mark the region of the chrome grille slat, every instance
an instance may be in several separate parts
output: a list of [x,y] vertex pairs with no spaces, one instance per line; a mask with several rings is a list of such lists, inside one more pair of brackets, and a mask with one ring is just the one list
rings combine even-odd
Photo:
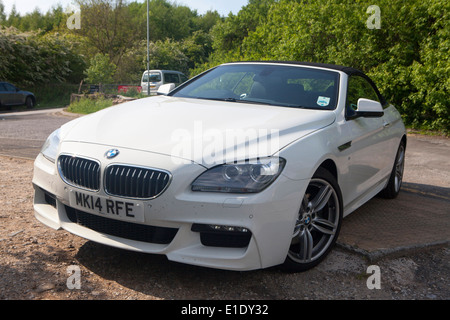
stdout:
[[100,188],[100,165],[96,161],[79,157],[72,156],[66,155],[61,155],[58,159],[58,166],[60,175],[65,182],[71,185],[82,188],[94,191],[98,191]]
[[107,167],[105,170],[104,184],[105,192],[110,195],[138,199],[148,199],[156,197],[164,191],[170,180],[170,173],[154,169],[134,166],[113,164]]
[[[156,169],[128,165],[114,164],[107,167],[104,174],[104,188],[106,193],[110,195],[128,198],[141,199],[149,199],[154,198],[161,194],[169,184],[171,176],[168,172]],[[60,175],[64,181],[70,185],[93,191],[100,191],[100,165],[97,161],[75,156],[65,155],[61,155],[58,159],[58,166]]]

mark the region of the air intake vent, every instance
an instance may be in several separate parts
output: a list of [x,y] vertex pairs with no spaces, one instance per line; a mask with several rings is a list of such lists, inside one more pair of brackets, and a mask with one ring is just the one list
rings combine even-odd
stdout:
[[178,230],[175,228],[159,227],[139,224],[116,220],[103,217],[91,214],[66,206],[65,207],[67,216],[71,222],[75,223],[98,232],[132,240],[160,244],[169,244],[174,238]]

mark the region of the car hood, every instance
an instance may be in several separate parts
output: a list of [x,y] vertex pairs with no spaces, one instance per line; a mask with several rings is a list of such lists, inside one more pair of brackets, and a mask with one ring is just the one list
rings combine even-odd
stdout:
[[270,156],[294,141],[319,129],[329,125],[335,121],[334,111],[311,110],[264,105],[159,96],[141,99],[111,107],[87,116],[82,117],[64,126],[61,135],[62,141],[73,141],[140,150],[168,155],[176,159],[182,159],[195,162],[208,167],[226,162]]

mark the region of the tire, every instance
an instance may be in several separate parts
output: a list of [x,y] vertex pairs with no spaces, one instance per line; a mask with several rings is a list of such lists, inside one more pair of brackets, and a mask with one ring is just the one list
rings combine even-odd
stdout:
[[29,96],[29,97],[26,98],[26,104],[25,102],[27,109],[32,109],[34,106],[34,102],[33,98]]
[[340,189],[333,175],[325,169],[319,168],[310,181],[304,196],[295,225],[291,243],[289,249],[285,262],[280,266],[283,271],[288,272],[301,272],[312,268],[320,263],[328,254],[333,248],[338,237],[341,225],[343,213],[342,197]]
[[393,168],[391,172],[387,186],[379,194],[380,196],[387,199],[393,199],[397,197],[400,191],[403,179],[404,166],[405,158],[406,144],[402,141],[398,149],[395,160]]

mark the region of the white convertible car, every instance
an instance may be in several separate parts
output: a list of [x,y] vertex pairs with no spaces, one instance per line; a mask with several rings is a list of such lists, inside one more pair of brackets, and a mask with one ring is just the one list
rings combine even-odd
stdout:
[[90,240],[119,248],[155,254],[165,254],[169,260],[195,265],[232,270],[250,270],[280,265],[287,271],[303,271],[315,266],[329,253],[337,239],[343,218],[379,193],[393,199],[399,192],[402,181],[406,143],[406,133],[399,112],[385,100],[371,80],[363,73],[353,68],[321,64],[286,62],[241,62],[224,64],[207,71],[174,89],[169,84],[160,88],[161,95],[121,104],[69,122],[51,134],[35,162],[33,182],[35,190],[34,206],[36,219],[55,229],[63,229]]

